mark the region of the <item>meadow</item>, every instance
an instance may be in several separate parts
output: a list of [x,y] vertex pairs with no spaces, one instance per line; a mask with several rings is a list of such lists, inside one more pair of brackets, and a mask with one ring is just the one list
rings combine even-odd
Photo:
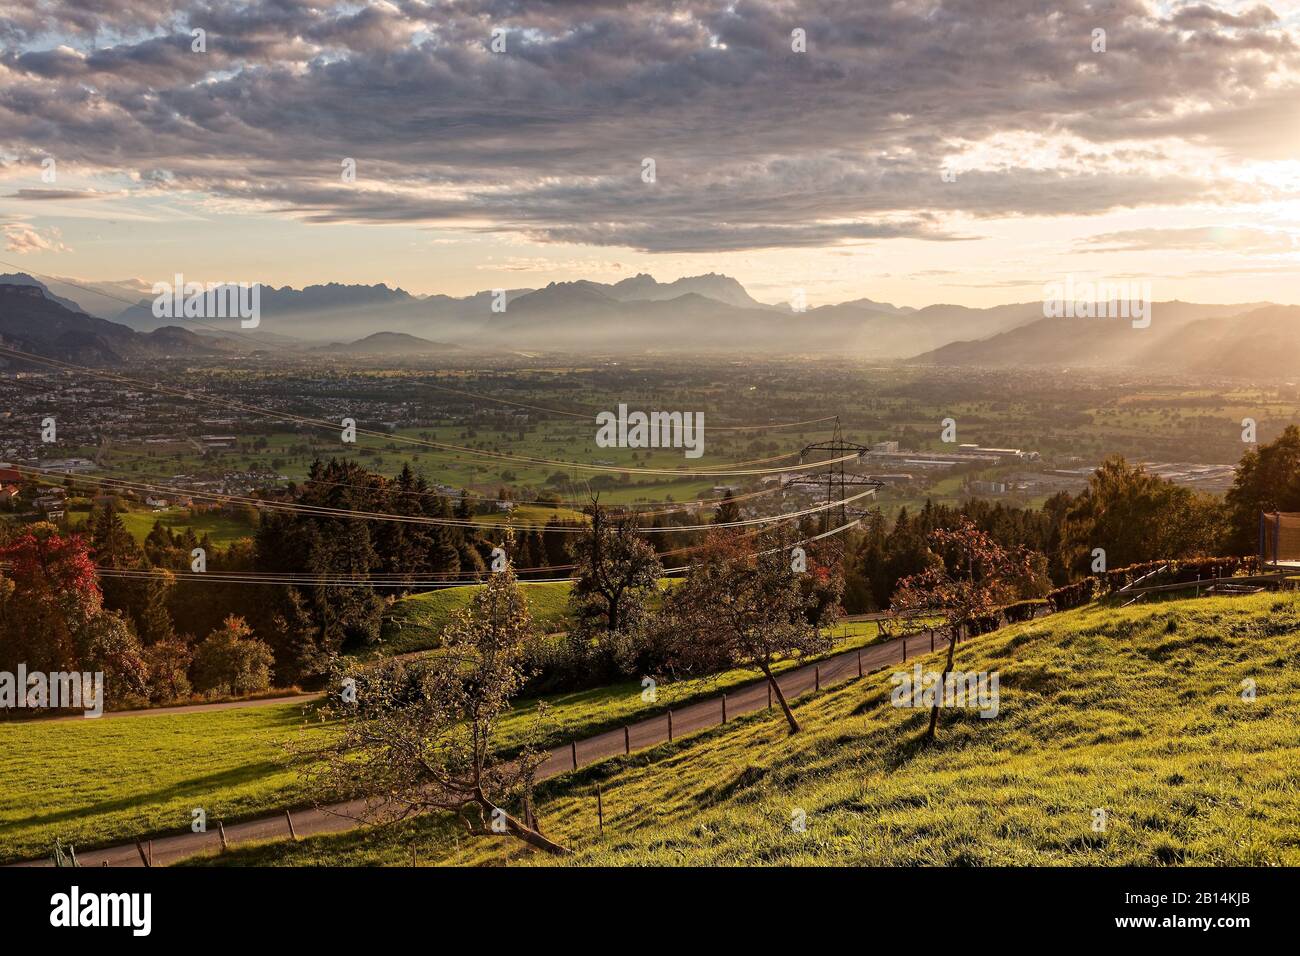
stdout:
[[[204,807],[210,820],[236,821],[312,802],[300,779],[301,766],[291,758],[287,744],[308,742],[311,736],[332,732],[319,720],[314,703],[306,701],[171,715],[162,711],[135,716],[57,721],[0,722],[0,863],[48,854],[56,838],[84,849],[188,828],[191,808]],[[548,746],[595,734],[758,679],[756,671],[739,669],[696,680],[660,683],[655,703],[643,702],[639,679],[582,691],[518,700],[500,726],[499,744],[504,752],[520,745],[537,727],[537,704],[547,704],[541,742]],[[849,622],[835,629],[836,652],[873,643],[880,636],[873,622]],[[778,672],[796,664],[788,660],[777,667]]]
[[[1094,606],[1011,627],[959,647],[958,669],[1000,672],[1000,713],[988,721],[967,710],[946,710],[935,747],[918,743],[928,712],[892,706],[889,673],[872,674],[798,701],[803,733],[789,737],[779,714],[764,712],[630,756],[612,758],[546,783],[537,808],[546,833],[576,851],[566,860],[537,854],[506,838],[469,838],[438,815],[410,821],[397,828],[248,846],[197,862],[213,865],[408,865],[413,850],[424,865],[1156,865],[1300,865],[1300,598],[1265,595],[1177,601],[1125,609]],[[598,830],[595,794],[600,787],[605,831]],[[920,660],[939,667],[938,654]]]

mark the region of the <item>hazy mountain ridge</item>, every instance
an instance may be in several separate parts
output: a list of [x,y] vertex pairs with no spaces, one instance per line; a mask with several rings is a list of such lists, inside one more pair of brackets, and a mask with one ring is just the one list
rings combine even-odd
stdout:
[[[262,287],[260,324],[254,330],[242,330],[237,319],[155,319],[148,299],[122,311],[119,323],[90,315],[28,275],[0,279],[0,332],[11,345],[52,357],[102,364],[155,355],[205,355],[274,348],[362,355],[427,355],[458,348],[664,352],[724,350],[755,353],[812,354],[828,352],[923,365],[976,366],[1130,366],[1213,372],[1232,377],[1249,377],[1255,368],[1275,375],[1293,375],[1292,354],[1300,358],[1300,308],[1263,304],[1209,305],[1175,301],[1154,304],[1150,328],[1134,328],[1128,319],[1044,318],[1042,302],[1017,303],[980,309],[943,303],[910,310],[866,298],[797,312],[755,301],[734,278],[712,274],[662,283],[644,273],[610,285],[586,280],[551,283],[537,290],[486,291],[460,298],[441,295],[418,297],[383,284],[364,286],[325,283],[301,289]],[[728,304],[715,295],[752,305]]]
[[[187,356],[216,355],[228,352],[232,346],[202,338],[183,328],[169,326],[147,333],[139,333],[123,325],[70,309],[51,296],[43,285],[0,283],[0,344],[40,356],[85,365],[112,365],[126,360],[183,355]],[[0,364],[23,365],[23,360],[0,355]]]
[[376,332],[352,342],[339,342],[314,348],[313,351],[355,354],[421,354],[460,350],[460,346],[448,343],[437,342],[400,332]]
[[1300,309],[1257,303],[1219,305],[1175,301],[1151,303],[1150,325],[1136,328],[1131,318],[1079,317],[1042,317],[1042,305],[1038,304],[1038,319],[982,339],[955,341],[907,358],[908,364],[982,367],[1159,366],[1171,369],[1189,368],[1184,336],[1194,325],[1208,320],[1226,324],[1213,326],[1222,334],[1237,334],[1248,325],[1248,314],[1261,308]]

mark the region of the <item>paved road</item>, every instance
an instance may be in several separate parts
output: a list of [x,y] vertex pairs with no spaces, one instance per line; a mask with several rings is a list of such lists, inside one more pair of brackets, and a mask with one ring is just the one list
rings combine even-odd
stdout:
[[148,708],[133,710],[105,711],[99,718],[87,718],[78,714],[63,716],[32,718],[21,723],[39,722],[57,722],[157,716],[179,715],[222,710],[256,708],[296,702],[308,703],[324,696],[323,692],[312,692],[289,695],[252,699],[243,699],[223,702]]
[[[807,664],[780,675],[778,681],[788,701],[813,690],[818,680],[823,688],[858,677],[860,659],[863,674],[907,661],[930,651],[932,639],[928,632],[836,654],[816,664]],[[364,807],[361,801],[333,805],[326,810],[308,809],[293,811],[293,826],[297,836],[346,831],[362,824],[358,819]],[[215,821],[208,821],[211,828],[207,833],[184,832],[151,840],[154,865],[166,865],[221,846]],[[721,695],[671,710],[673,739],[720,724],[723,700]],[[224,827],[228,843],[286,838],[290,835],[284,812]],[[581,767],[626,751],[623,728],[576,741],[577,764]],[[725,696],[728,719],[768,707],[768,689],[765,679],[732,690]],[[143,866],[139,852],[133,843],[77,853],[82,866]],[[668,715],[663,714],[627,725],[631,750],[646,749],[668,740]],[[570,744],[554,748],[539,771],[539,779],[550,779],[574,768],[574,749]],[[935,650],[948,646],[942,635],[933,638]],[[51,865],[48,859],[17,864],[21,866]],[[250,704],[283,702],[279,700],[234,703]],[[172,713],[191,708],[175,708]]]
[[[324,692],[305,692],[301,693],[254,699],[245,699],[221,702],[148,708],[135,710],[105,711],[100,717],[90,719],[176,715],[235,709],[255,708],[295,702],[306,704],[324,697]],[[888,619],[893,620],[897,617],[885,611],[845,616],[841,623],[848,623]],[[31,718],[25,719],[23,723],[38,721],[58,722],[89,719],[79,714]],[[415,651],[396,655],[385,659],[406,660],[425,656],[429,651]],[[558,632],[555,636],[562,636],[562,632]]]

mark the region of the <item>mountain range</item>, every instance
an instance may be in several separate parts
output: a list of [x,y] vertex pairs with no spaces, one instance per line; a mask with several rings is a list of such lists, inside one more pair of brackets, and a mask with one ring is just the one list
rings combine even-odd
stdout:
[[1300,307],[1258,303],[1215,305],[1174,301],[1153,303],[1148,328],[1120,318],[1045,318],[1042,302],[1026,302],[979,309],[942,303],[918,309],[862,299],[800,311],[756,301],[735,278],[713,273],[662,283],[645,273],[610,284],[585,280],[551,283],[539,289],[488,290],[464,297],[414,295],[386,285],[321,284],[301,288],[260,286],[260,323],[256,329],[242,330],[237,319],[156,319],[150,297],[130,298],[144,285],[135,280],[95,284],[57,278],[46,283],[24,274],[0,275],[0,341],[26,351],[81,364],[111,364],[151,356],[197,356],[286,349],[308,354],[427,356],[458,349],[629,352],[829,353],[926,366],[986,367],[1136,367],[1235,378],[1300,376]]

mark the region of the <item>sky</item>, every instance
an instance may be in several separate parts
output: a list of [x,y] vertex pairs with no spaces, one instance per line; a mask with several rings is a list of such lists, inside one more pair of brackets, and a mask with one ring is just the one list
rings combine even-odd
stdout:
[[586,278],[609,282],[647,271],[663,281],[713,271],[737,277],[758,300],[785,302],[800,289],[812,306],[864,297],[904,305],[1027,302],[1061,278],[1151,281],[1154,299],[1300,302],[1300,1],[1193,3],[1128,0],[802,0],[798,2],[499,0],[336,2],[329,0],[0,0],[0,270],[104,280],[306,283],[384,283],[416,293],[460,294]]

